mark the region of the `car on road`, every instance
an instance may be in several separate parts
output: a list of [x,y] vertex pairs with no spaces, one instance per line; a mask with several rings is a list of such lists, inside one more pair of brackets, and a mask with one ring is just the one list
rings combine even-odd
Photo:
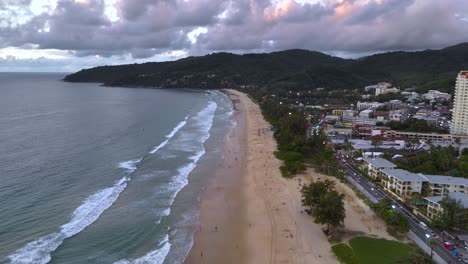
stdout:
[[456,248],[452,248],[450,251],[450,252],[453,256],[458,257],[459,255],[459,253],[457,249]]
[[444,242],[444,247],[449,250],[450,250],[452,246],[451,243],[447,242]]
[[421,221],[420,223],[419,221],[419,225],[425,230],[429,229],[428,228],[428,227],[425,223]]

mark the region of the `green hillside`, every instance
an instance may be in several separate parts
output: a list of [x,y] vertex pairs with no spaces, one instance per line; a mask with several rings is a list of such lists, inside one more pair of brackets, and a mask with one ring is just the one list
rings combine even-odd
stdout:
[[451,92],[454,78],[460,70],[468,68],[468,42],[440,50],[429,50],[414,52],[391,52],[374,55],[354,60],[335,57],[318,52],[296,49],[270,53],[237,55],[229,53],[216,53],[199,57],[190,57],[170,62],[135,64],[99,67],[88,69],[66,76],[65,81],[74,82],[99,82],[111,86],[146,87],[177,88],[196,88],[211,89],[242,86],[259,87],[267,86],[271,91],[282,92],[289,90],[300,91],[322,87],[328,90],[361,88],[366,85],[381,81],[387,81],[401,87],[416,87],[421,91],[437,88]]

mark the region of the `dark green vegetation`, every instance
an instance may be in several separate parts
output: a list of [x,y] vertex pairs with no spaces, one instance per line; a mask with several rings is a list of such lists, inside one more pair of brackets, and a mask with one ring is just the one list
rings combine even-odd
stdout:
[[301,190],[302,198],[302,205],[309,208],[305,211],[314,217],[316,223],[326,224],[327,226],[326,232],[329,232],[331,227],[335,228],[343,224],[345,217],[344,199],[345,195],[338,193],[335,189],[335,182],[328,180],[323,181],[316,181],[304,186]]
[[321,130],[312,134],[309,140],[309,144],[311,147],[312,151],[310,154],[311,158],[310,163],[315,167],[316,171],[323,173],[327,175],[334,176],[340,179],[343,179],[343,173],[341,169],[335,156],[335,151],[331,148],[325,145],[325,137]]
[[463,150],[460,155],[457,144],[455,142],[454,146],[443,147],[439,146],[431,146],[430,150],[426,153],[420,153],[417,155],[408,156],[394,161],[400,168],[413,172],[434,175],[449,175],[457,177],[468,177],[468,149]]
[[332,249],[335,254],[341,263],[348,264],[373,264],[377,263],[381,264],[410,263],[418,264],[429,263],[433,263],[430,259],[416,248],[396,241],[366,237],[355,237],[350,240],[349,246],[341,243],[333,246]]
[[387,229],[388,233],[396,237],[399,237],[399,234],[406,233],[409,231],[409,224],[406,218],[392,208],[392,201],[389,199],[384,199],[376,203],[371,205],[371,208],[379,215],[383,218],[387,225]]
[[304,163],[306,155],[310,152],[310,147],[307,143],[306,136],[306,122],[303,113],[289,109],[288,107],[272,100],[265,100],[261,101],[260,105],[264,118],[270,123],[274,129],[274,136],[278,145],[278,149],[275,153],[277,158],[284,161],[284,165],[280,167],[281,172],[284,177],[287,177],[303,171],[306,169]]
[[263,94],[273,93],[284,96],[289,90],[296,91],[305,91],[321,87],[327,90],[348,89],[356,89],[361,88],[365,85],[381,81],[389,81],[398,86],[408,87],[415,86],[424,89],[439,88],[439,84],[443,85],[442,90],[452,92],[454,86],[448,81],[453,79],[460,70],[468,67],[468,42],[457,45],[440,50],[428,50],[416,52],[391,52],[374,55],[355,60],[337,58],[317,52],[302,50],[290,50],[265,54],[252,54],[238,55],[227,53],[219,53],[198,57],[191,57],[172,62],[133,64],[117,66],[108,66],[98,67],[81,71],[66,77],[64,81],[77,82],[99,82],[112,86],[180,88],[217,88],[249,86],[254,88]]
[[435,220],[434,224],[442,230],[454,231],[455,230],[468,230],[468,210],[464,209],[464,207],[461,201],[455,199],[447,196],[440,202],[440,204],[443,210],[442,211]]
[[424,133],[447,133],[448,131],[431,126],[429,126],[425,120],[420,120],[411,118],[403,122],[395,121],[390,121],[385,125],[387,126],[394,130],[403,131],[419,132]]
[[[316,131],[309,137],[307,137],[307,126],[306,113],[299,110],[291,109],[287,106],[267,97],[263,97],[259,94],[253,93],[253,98],[259,102],[264,117],[272,126],[274,130],[274,136],[278,144],[277,150],[275,154],[277,158],[284,161],[284,165],[280,167],[281,172],[284,177],[288,177],[306,170],[306,164],[312,165],[320,172],[333,176],[339,176],[341,175],[334,151],[325,145],[326,138],[321,130]],[[312,124],[318,120],[311,120]]]

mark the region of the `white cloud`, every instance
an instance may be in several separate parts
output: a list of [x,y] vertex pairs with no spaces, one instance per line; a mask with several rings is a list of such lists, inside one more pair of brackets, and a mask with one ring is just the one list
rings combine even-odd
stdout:
[[38,49],[32,48],[28,49],[13,47],[8,47],[6,48],[0,49],[0,58],[6,59],[7,58],[14,58],[18,60],[31,59],[45,58],[52,59],[64,59],[69,57],[69,53],[67,51],[52,49]]
[[208,28],[204,27],[198,27],[187,34],[187,36],[192,43],[193,44],[195,44],[197,42],[197,38],[202,34],[204,34],[208,32]]
[[115,22],[119,20],[120,19],[118,15],[117,5],[116,0],[105,0],[105,10],[104,12],[105,14],[111,22]]

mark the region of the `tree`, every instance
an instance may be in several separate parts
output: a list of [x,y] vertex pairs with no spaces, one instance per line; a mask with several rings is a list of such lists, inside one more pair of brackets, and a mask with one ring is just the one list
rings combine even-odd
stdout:
[[345,137],[344,139],[343,148],[345,151],[347,155],[349,155],[349,151],[352,149],[352,145],[349,141],[348,137]]
[[307,185],[304,185],[301,190],[302,196],[302,205],[309,208],[310,211],[316,207],[320,202],[322,196],[328,192],[334,190],[335,184],[333,181],[327,179],[323,181],[318,181],[312,182]]
[[334,190],[329,192],[324,195],[322,195],[318,204],[313,212],[313,214],[316,223],[325,224],[327,225],[327,232],[330,232],[330,227],[336,227],[342,225],[344,221],[346,214],[344,206],[344,199],[345,195],[341,194]]
[[[371,141],[371,145],[374,147],[373,151],[381,142],[381,140],[377,139],[372,139]],[[373,157],[374,155],[374,150],[372,153]]]
[[415,205],[420,205],[423,201],[424,203],[424,200],[421,194],[416,192],[413,192],[411,196],[411,200],[410,198],[411,203]]
[[419,137],[417,134],[415,137],[410,139],[406,141],[405,148],[407,148],[413,151],[416,150],[420,143]]
[[423,182],[421,190],[421,196],[424,197],[431,196],[431,191],[430,186],[427,182]]
[[467,214],[461,201],[451,197],[447,196],[440,202],[441,209],[442,208],[441,212],[437,215],[435,223],[443,229],[446,230],[452,231],[456,229],[465,229],[467,225],[466,216]]
[[377,139],[372,139],[371,141],[372,147],[373,145],[375,149],[381,142],[381,140]]
[[396,211],[392,207],[392,201],[389,199],[383,199],[377,203],[373,204],[372,207],[375,212],[382,217],[390,229],[396,231],[400,232],[405,233],[409,231],[409,223],[405,217]]
[[465,148],[461,151],[461,155],[468,155],[468,148]]
[[410,262],[408,263],[417,264],[429,264],[436,263],[431,259],[432,258],[424,253],[419,247],[415,246],[413,246],[413,249],[407,258],[407,261],[403,261],[400,263],[407,263],[408,260]]
[[330,180],[326,180],[322,181],[316,181],[304,186],[301,191],[302,195],[302,205],[308,207],[306,211],[312,215],[316,223],[325,224],[327,225],[327,231],[328,233],[331,227],[337,227],[343,223],[345,216],[344,199],[345,195],[338,193],[335,189],[335,183]]

